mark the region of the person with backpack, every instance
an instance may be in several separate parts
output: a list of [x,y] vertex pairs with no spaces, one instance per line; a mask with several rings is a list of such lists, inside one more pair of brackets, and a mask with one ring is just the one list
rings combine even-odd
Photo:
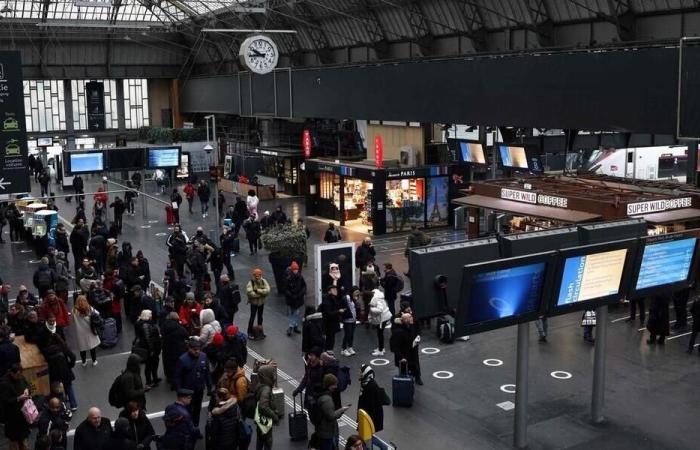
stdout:
[[357,407],[367,412],[372,420],[375,427],[375,432],[383,431],[383,406],[391,404],[391,400],[388,396],[384,389],[380,387],[375,380],[375,373],[371,365],[363,364],[360,370],[360,393]]
[[385,351],[384,329],[390,322],[392,316],[388,306],[384,298],[384,293],[378,289],[374,289],[372,298],[369,303],[369,309],[368,320],[370,324],[376,328],[378,346],[371,352],[372,356],[383,356]]
[[244,367],[247,361],[248,352],[247,347],[247,335],[239,330],[239,328],[235,325],[229,325],[226,329],[224,345],[223,351],[227,360],[231,359],[235,359],[241,369]]
[[293,260],[286,275],[286,280],[284,286],[285,302],[286,302],[289,321],[289,326],[287,332],[287,336],[291,336],[293,332],[296,333],[301,333],[300,327],[300,310],[304,305],[307,288],[305,280],[301,274],[299,265]]
[[53,271],[48,264],[48,258],[42,256],[38,267],[34,273],[33,278],[33,283],[39,293],[39,297],[44,297],[47,291],[54,289],[56,278]]
[[322,389],[322,382],[324,371],[321,360],[322,347],[315,347],[307,353],[305,359],[305,368],[304,375],[299,384],[294,390],[292,395],[296,396],[304,392],[303,403],[309,411],[318,397]]
[[321,312],[317,312],[313,306],[307,306],[305,309],[305,314],[303,319],[302,332],[302,345],[301,347],[302,353],[306,354],[316,348],[322,349],[325,344],[323,317]]
[[392,263],[388,262],[384,264],[385,271],[383,276],[380,281],[380,285],[383,287],[385,300],[389,308],[392,318],[395,314],[395,303],[399,293],[404,290],[404,284],[403,280],[393,267]]
[[311,420],[315,428],[314,436],[318,443],[318,450],[336,450],[338,446],[339,433],[338,420],[349,409],[350,405],[343,406],[337,409],[332,398],[333,393],[338,389],[338,380],[333,374],[326,374],[323,378],[323,390],[319,396],[317,401],[312,410],[311,415]]
[[88,303],[87,298],[83,295],[79,295],[76,299],[73,311],[73,324],[75,328],[75,334],[83,368],[87,365],[86,355],[89,350],[93,367],[98,364],[96,350],[100,343],[99,332],[101,330],[96,329],[96,319],[93,317],[101,318],[100,313]]
[[174,378],[177,389],[187,389],[193,392],[189,410],[195,423],[199,423],[202,401],[205,387],[208,393],[212,393],[212,382],[207,355],[201,351],[202,347],[200,340],[195,337],[191,337],[187,342],[188,348],[187,352],[183,353],[178,360],[175,371]]
[[109,404],[117,408],[122,408],[129,402],[133,401],[137,403],[141,409],[146,409],[146,403],[145,390],[141,374],[141,359],[137,354],[131,353],[127,360],[126,369],[114,380],[113,387],[109,393]]
[[208,214],[209,205],[208,203],[210,199],[211,193],[208,183],[204,180],[200,180],[200,182],[197,188],[197,193],[200,203],[201,208],[202,218],[206,218]]
[[231,282],[229,276],[225,275],[220,275],[220,284],[221,288],[219,295],[220,303],[224,310],[227,318],[230,323],[235,322],[235,315],[238,311],[241,300],[241,296],[239,288],[237,284]]
[[272,390],[276,383],[276,368],[272,365],[262,365],[258,370],[258,385],[256,390],[257,408],[255,415],[255,420],[257,432],[256,450],[272,450],[273,438],[272,427],[277,424],[282,418],[282,412],[276,410],[275,404],[272,400]]
[[233,356],[224,363],[224,371],[217,383],[217,389],[225,388],[235,398],[242,408],[245,400],[249,392],[250,383],[246,377],[244,368],[239,366],[239,364]]
[[334,223],[330,222],[326,231],[324,235],[324,242],[329,243],[334,243],[342,240],[342,237],[339,231],[335,226]]
[[188,335],[187,330],[180,323],[180,316],[175,312],[170,312],[167,316],[161,328],[162,340],[162,356],[163,368],[166,381],[171,387],[171,389],[175,389],[175,380],[174,378],[176,365],[179,358],[187,349],[186,342]]

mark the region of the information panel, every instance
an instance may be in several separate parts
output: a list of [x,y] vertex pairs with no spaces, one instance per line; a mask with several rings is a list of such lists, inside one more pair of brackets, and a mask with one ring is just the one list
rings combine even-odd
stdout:
[[148,168],[177,168],[180,164],[180,148],[176,147],[171,148],[148,148]]
[[69,153],[70,169],[70,173],[92,173],[104,171],[104,161],[103,154],[100,150],[99,152],[77,153]]
[[27,160],[26,122],[25,116],[20,52],[0,52],[0,195],[18,193],[29,192],[29,174]]
[[628,250],[628,248],[603,252],[566,258],[562,276],[562,280],[557,302],[557,306],[570,304],[604,297],[617,294],[619,291]]
[[684,281],[688,279],[693,260],[697,238],[693,237],[685,239],[662,242],[645,245],[636,285],[636,290],[640,290]]
[[486,162],[482,144],[480,143],[460,142],[460,149],[463,162],[469,163],[480,164],[486,164]]
[[499,147],[502,164],[506,167],[528,169],[528,162],[526,154],[524,147],[517,147],[501,145]]

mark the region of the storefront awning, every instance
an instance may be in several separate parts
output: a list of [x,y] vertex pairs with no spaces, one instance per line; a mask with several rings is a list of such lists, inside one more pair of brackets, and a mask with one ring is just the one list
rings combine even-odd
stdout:
[[643,215],[638,216],[634,216],[645,220],[650,223],[660,224],[675,223],[693,220],[700,220],[700,209],[692,208],[684,208],[686,209],[681,209]]
[[601,218],[601,215],[581,211],[568,209],[522,203],[479,195],[473,195],[452,200],[452,202],[456,204],[497,210],[516,214],[560,221],[567,223],[577,223],[586,222]]

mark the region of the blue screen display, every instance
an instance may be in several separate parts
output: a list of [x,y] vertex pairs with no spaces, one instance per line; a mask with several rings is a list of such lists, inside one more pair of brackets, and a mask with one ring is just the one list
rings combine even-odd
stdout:
[[476,274],[472,279],[469,302],[466,318],[467,324],[485,322],[519,315],[539,310],[541,303],[543,285],[546,267],[546,263],[536,263],[528,265]]
[[148,166],[152,168],[172,168],[179,167],[179,158],[180,148],[164,148],[162,149],[148,149]]
[[84,153],[70,154],[70,169],[72,173],[87,172],[98,172],[104,170],[103,152],[97,152],[95,153]]
[[499,146],[499,148],[502,164],[507,167],[511,167],[513,166],[513,162],[512,160],[510,151],[508,146],[502,145],[503,146]]
[[598,299],[619,293],[623,273],[628,249],[623,249],[614,250],[566,258],[557,302],[558,306],[589,300]]
[[646,245],[644,249],[636,286],[637,290],[676,283],[687,280],[692,263],[696,242],[696,238],[691,238],[662,242]]

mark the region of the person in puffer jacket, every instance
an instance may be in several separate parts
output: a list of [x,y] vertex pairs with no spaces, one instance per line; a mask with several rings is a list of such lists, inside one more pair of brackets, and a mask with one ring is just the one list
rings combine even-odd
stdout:
[[[259,383],[256,392],[256,398],[258,402],[258,407],[259,414],[271,420],[273,425],[278,423],[282,417],[282,412],[276,410],[274,402],[272,400],[272,390],[276,380],[276,370],[274,366],[270,365],[263,365],[258,369]],[[272,450],[273,440],[272,426],[266,433],[263,433],[259,426],[256,426],[257,432],[257,437],[256,448],[259,450]]]
[[158,369],[162,347],[162,339],[157,325],[154,321],[152,311],[148,309],[143,309],[135,325],[135,333],[140,347],[146,350],[145,366],[146,390],[150,390],[151,388],[157,386],[162,381],[158,376]]
[[204,309],[200,311],[200,322],[202,326],[200,333],[200,341],[203,347],[209,345],[212,341],[216,333],[221,333],[222,329],[220,323],[215,319],[215,315],[213,309]]
[[391,319],[391,313],[384,297],[384,293],[378,289],[374,289],[372,298],[369,304],[369,323],[376,327],[378,343],[377,348],[372,351],[372,356],[381,356],[385,354],[384,343],[384,329],[389,323]]

